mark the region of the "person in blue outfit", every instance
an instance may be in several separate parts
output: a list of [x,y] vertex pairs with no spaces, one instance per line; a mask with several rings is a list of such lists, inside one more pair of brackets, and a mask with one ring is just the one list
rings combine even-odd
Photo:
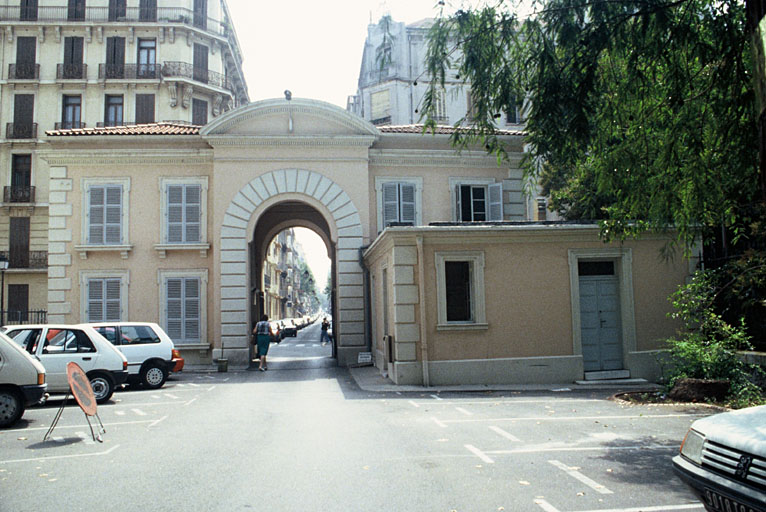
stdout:
[[255,338],[255,343],[259,360],[259,371],[264,371],[268,370],[266,358],[269,348],[271,340],[270,324],[268,320],[268,316],[264,314],[256,325],[253,331]]
[[322,346],[325,346],[328,342],[332,342],[328,331],[330,324],[327,318],[325,317],[322,322],[321,327],[321,338],[320,338]]

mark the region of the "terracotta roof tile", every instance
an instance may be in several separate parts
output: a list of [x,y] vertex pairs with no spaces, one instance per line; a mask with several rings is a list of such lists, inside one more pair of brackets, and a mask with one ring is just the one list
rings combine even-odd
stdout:
[[167,122],[156,123],[126,126],[102,127],[90,128],[67,129],[45,131],[47,136],[95,136],[118,135],[195,135],[199,134],[200,126],[188,124]]
[[[417,124],[415,125],[403,125],[393,126],[387,125],[376,127],[383,133],[412,134],[418,134],[423,133],[423,124]],[[438,125],[434,128],[433,133],[443,135],[441,134],[450,135],[461,128],[446,125]],[[524,130],[496,130],[497,135],[516,136],[524,135]],[[431,128],[427,128],[426,134],[431,134],[432,132]]]

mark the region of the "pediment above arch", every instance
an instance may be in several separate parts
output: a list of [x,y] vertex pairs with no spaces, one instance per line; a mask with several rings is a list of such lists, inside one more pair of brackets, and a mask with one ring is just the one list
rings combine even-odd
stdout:
[[252,103],[232,111],[205,126],[200,133],[203,138],[211,139],[232,138],[259,138],[270,139],[293,138],[297,140],[328,139],[352,140],[357,138],[371,142],[378,138],[380,133],[371,123],[334,105],[316,100],[302,99],[271,99]]

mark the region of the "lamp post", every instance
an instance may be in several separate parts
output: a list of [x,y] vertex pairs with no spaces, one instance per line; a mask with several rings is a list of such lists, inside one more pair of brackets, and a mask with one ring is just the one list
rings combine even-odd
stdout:
[[5,310],[4,291],[5,290],[4,283],[4,275],[9,265],[7,257],[3,255],[0,255],[0,325],[5,325],[5,316],[6,312]]

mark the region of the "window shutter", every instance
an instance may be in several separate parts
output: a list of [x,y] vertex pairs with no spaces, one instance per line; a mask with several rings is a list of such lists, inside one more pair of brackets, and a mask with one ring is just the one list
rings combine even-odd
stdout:
[[17,43],[16,64],[34,64],[36,61],[36,37],[21,36],[17,38]]
[[104,239],[104,234],[105,228],[104,223],[105,201],[105,188],[95,186],[90,188],[89,193],[89,227],[88,244],[102,244]]
[[489,205],[489,210],[488,221],[503,221],[502,183],[497,183],[488,185]]
[[200,337],[200,280],[196,278],[188,278],[184,280],[184,293],[185,297],[184,310],[184,339],[187,341],[199,341]]
[[88,322],[98,322],[104,320],[104,314],[103,310],[104,302],[104,292],[103,281],[99,279],[90,279],[88,282]]
[[167,333],[173,341],[178,341],[182,340],[182,280],[178,278],[174,278],[166,280],[167,310]]
[[108,244],[120,244],[122,241],[121,230],[122,208],[121,200],[122,200],[122,186],[109,186],[105,188],[105,207],[104,230],[105,235],[103,243]]
[[411,225],[415,225],[415,185],[407,183],[403,183],[399,185],[400,191],[401,212],[400,217],[400,222],[407,223]]
[[179,243],[183,242],[183,213],[184,208],[183,199],[183,186],[179,185],[172,185],[167,187],[167,243]]
[[460,184],[455,186],[456,210],[455,219],[458,223],[462,221],[462,207],[461,188]]
[[27,129],[31,134],[31,126],[33,122],[34,114],[34,95],[24,94],[16,94],[14,97],[14,119],[15,129],[17,133],[26,133]]
[[399,222],[399,216],[398,189],[398,183],[383,183],[383,226],[386,227],[392,222]]
[[105,291],[105,316],[104,321],[121,321],[121,303],[120,299],[121,289],[121,283],[119,279],[104,279]]
[[137,124],[155,123],[155,94],[136,94],[136,114],[135,119]]
[[186,201],[185,206],[185,242],[201,242],[201,187],[198,185],[190,185],[185,187],[185,196]]

